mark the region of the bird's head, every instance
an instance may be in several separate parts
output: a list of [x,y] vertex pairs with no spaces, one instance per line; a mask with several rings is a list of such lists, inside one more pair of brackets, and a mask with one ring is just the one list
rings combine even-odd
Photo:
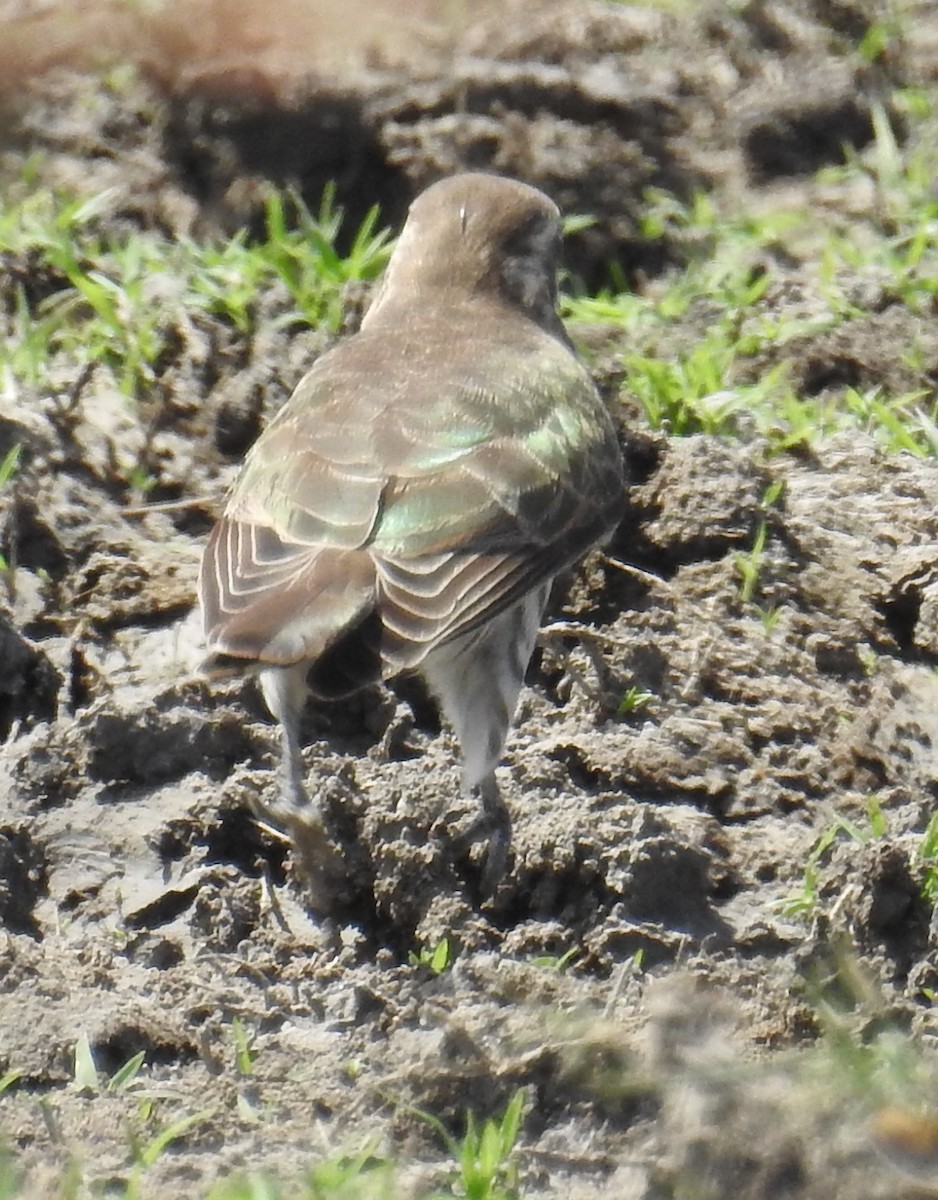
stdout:
[[479,173],[465,173],[441,180],[422,192],[412,203],[408,217],[389,264],[382,287],[366,319],[402,304],[452,304],[471,297],[484,298],[520,311],[554,333],[563,334],[556,313],[556,273],[559,262],[561,235],[560,213],[556,205],[541,191],[515,180]]

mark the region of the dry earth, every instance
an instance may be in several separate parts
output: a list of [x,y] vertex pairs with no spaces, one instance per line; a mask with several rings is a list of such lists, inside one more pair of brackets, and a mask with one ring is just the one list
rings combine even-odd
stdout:
[[[933,1054],[936,923],[920,895],[914,851],[938,791],[938,463],[879,452],[865,436],[842,437],[814,455],[767,457],[758,441],[649,436],[609,362],[596,367],[621,425],[632,478],[618,534],[554,599],[551,628],[533,665],[501,775],[515,822],[515,869],[493,905],[479,905],[475,863],[453,860],[429,828],[460,809],[453,747],[412,685],[309,714],[306,760],[358,884],[353,911],[329,929],[310,919],[288,849],[253,822],[250,798],[273,788],[272,726],[251,683],[211,686],[194,675],[193,585],[203,536],[244,451],[324,342],[318,333],[264,325],[256,338],[184,312],[157,388],[131,408],[102,368],[77,382],[74,363],[52,363],[47,387],[7,391],[0,401],[0,460],[14,441],[25,447],[0,549],[17,551],[16,596],[0,610],[0,1069],[23,1072],[1,1103],[0,1128],[39,1197],[75,1154],[100,1181],[127,1177],[136,1102],[123,1093],[87,1095],[72,1086],[74,1041],[84,1030],[103,1071],[146,1049],[145,1083],[156,1104],[153,1129],[187,1113],[205,1115],[149,1173],[145,1195],[199,1195],[211,1180],[240,1165],[289,1172],[373,1134],[399,1160],[414,1195],[437,1178],[444,1150],[417,1108],[461,1131],[464,1112],[497,1113],[519,1085],[529,1089],[521,1157],[526,1196],[895,1198],[905,1185],[872,1151],[866,1125],[876,1098],[833,1097],[819,1076],[811,1105],[792,1063],[821,1037],[820,996],[840,995],[855,1024],[912,1030]],[[572,271],[593,286],[615,265],[639,287],[682,258],[681,241],[642,235],[642,192],[650,185],[768,205],[780,191],[827,203],[811,173],[872,138],[870,103],[901,81],[931,82],[930,26],[872,67],[855,50],[877,6],[842,2],[703,7],[691,17],[620,6],[570,4],[487,19],[403,64],[378,61],[279,85],[275,72],[219,90],[220,71],[147,74],[106,84],[62,73],[37,75],[9,109],[4,164],[12,180],[26,155],[42,147],[37,186],[113,192],[102,227],[222,233],[257,221],[262,180],[292,181],[313,201],[333,176],[354,222],[377,199],[393,221],[424,182],[466,164],[513,173],[547,189],[566,209],[599,217],[569,248]],[[922,377],[938,378],[934,326],[866,286],[866,311],[833,334],[807,336],[778,349],[803,392],[832,396],[844,385],[903,387],[904,351],[917,345]],[[801,890],[809,852],[838,814],[864,827],[874,792],[890,824],[886,838],[838,841],[823,875],[819,917],[799,920],[781,902]],[[131,513],[121,468],[142,455],[158,481],[151,499],[193,501],[172,513]],[[766,519],[769,533],[755,601],[779,612],[773,625],[741,597],[738,561]],[[806,303],[811,265],[782,260],[762,306]],[[17,283],[34,304],[65,282],[7,260],[0,303],[10,312]],[[437,977],[408,954],[451,938],[455,964]],[[253,1074],[235,1069],[234,1016],[256,1037]],[[621,715],[619,701],[630,687],[653,694],[646,707]],[[565,974],[535,960],[578,950]],[[784,486],[776,506],[762,503],[773,482]],[[273,318],[284,298],[261,298]]]

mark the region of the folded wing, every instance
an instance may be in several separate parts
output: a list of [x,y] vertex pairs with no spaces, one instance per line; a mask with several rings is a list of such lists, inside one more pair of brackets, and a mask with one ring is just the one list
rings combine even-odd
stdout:
[[618,516],[622,490],[621,459],[611,423],[583,368],[562,344],[538,331],[525,342],[515,330],[492,329],[482,339],[490,348],[483,374],[469,347],[445,336],[445,323],[437,319],[432,328],[444,343],[428,354],[428,331],[417,331],[413,353],[399,344],[393,373],[371,360],[380,349],[363,333],[319,361],[256,445],[205,550],[200,585],[206,633],[215,653],[285,665],[322,659],[320,692],[335,695],[372,677],[417,665],[431,648],[480,624],[568,565],[609,530]]

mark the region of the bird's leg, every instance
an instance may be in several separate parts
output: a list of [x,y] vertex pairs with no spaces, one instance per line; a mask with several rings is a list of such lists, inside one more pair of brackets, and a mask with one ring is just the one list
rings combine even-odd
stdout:
[[476,787],[482,811],[474,827],[489,830],[488,846],[481,878],[481,887],[484,895],[493,895],[498,885],[506,875],[512,838],[512,824],[509,810],[501,796],[493,769]]
[[484,896],[492,896],[506,874],[511,846],[511,818],[496,781],[495,769],[503,748],[508,728],[509,712],[501,696],[493,692],[489,673],[477,670],[478,660],[438,656],[423,665],[424,674],[454,730],[463,750],[464,764],[462,779],[462,794],[478,801],[480,807],[468,825],[449,838],[452,853],[462,855],[475,843],[483,839],[486,844],[480,883]]
[[480,889],[483,896],[492,897],[507,873],[512,837],[512,824],[509,810],[501,796],[493,769],[483,779],[475,781],[464,772],[463,779],[463,794],[477,802],[480,808],[467,825],[448,838],[452,853],[460,856],[467,853],[473,845],[482,842],[485,847],[482,858]]
[[464,755],[463,791],[479,796],[481,811],[468,830],[454,840],[456,852],[481,834],[489,836],[481,882],[484,893],[491,897],[507,872],[512,832],[510,815],[497,786],[495,769],[503,750],[550,586],[548,581],[481,629],[445,645],[426,657],[420,670],[457,735]]
[[305,785],[304,772],[298,733],[298,721],[289,713],[281,728],[281,759],[279,770],[281,781],[281,801],[284,820],[296,819],[302,813],[321,818],[319,806],[312,801]]
[[266,807],[266,814],[274,825],[289,837],[295,853],[297,867],[310,892],[313,907],[324,914],[334,908],[337,901],[347,898],[348,880],[341,855],[328,835],[319,803],[310,797],[305,785],[299,730],[302,711],[306,696],[305,667],[267,668],[261,672],[261,686],[268,708],[281,725],[280,797],[274,805]]

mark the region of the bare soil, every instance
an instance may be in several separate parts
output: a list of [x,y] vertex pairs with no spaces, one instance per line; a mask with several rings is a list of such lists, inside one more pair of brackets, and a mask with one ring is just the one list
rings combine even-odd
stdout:
[[[73,362],[52,363],[47,386],[0,397],[0,456],[19,441],[24,461],[5,506],[1,551],[17,560],[16,593],[0,611],[0,1069],[23,1073],[0,1107],[0,1129],[39,1197],[76,1154],[102,1184],[131,1171],[134,1108],[126,1093],[85,1094],[72,1085],[74,1041],[85,1030],[101,1070],[111,1072],[141,1049],[157,1127],[190,1112],[205,1115],[148,1173],[145,1195],[200,1195],[213,1179],[241,1166],[290,1173],[369,1136],[402,1162],[406,1187],[419,1196],[438,1178],[445,1151],[418,1108],[460,1133],[466,1109],[492,1115],[523,1085],[530,1099],[520,1147],[526,1196],[895,1198],[905,1186],[871,1148],[863,1102],[823,1099],[807,1111],[786,1064],[821,1036],[818,999],[848,957],[871,1015],[935,1042],[936,922],[920,895],[914,850],[938,794],[938,462],[881,453],[865,435],[838,438],[817,453],[769,457],[758,440],[650,436],[599,350],[596,372],[620,421],[632,479],[618,534],[558,591],[501,772],[515,824],[515,868],[493,904],[479,904],[476,864],[452,858],[429,830],[461,811],[453,745],[411,683],[309,713],[305,758],[357,882],[353,910],[326,928],[310,918],[288,848],[254,822],[250,798],[274,787],[273,726],[251,681],[212,686],[198,678],[193,589],[202,539],[245,450],[325,342],[321,334],[270,323],[254,337],[184,313],[155,391],[130,407],[102,368],[80,378]],[[258,223],[262,181],[293,182],[314,205],[333,177],[354,224],[376,200],[396,222],[417,188],[462,166],[503,170],[546,188],[566,210],[598,216],[568,247],[573,274],[598,287],[614,267],[640,288],[688,253],[677,236],[642,233],[643,192],[651,186],[765,206],[781,193],[829,203],[811,174],[872,138],[871,103],[901,83],[933,80],[934,19],[872,66],[856,50],[879,6],[805,1],[675,13],[589,3],[510,10],[392,56],[298,77],[263,60],[263,81],[217,70],[176,72],[143,60],[138,77],[105,80],[35,67],[9,103],[3,164],[10,180],[39,148],[38,185],[110,195],[101,227],[215,235]],[[934,324],[858,278],[859,314],[834,334],[804,335],[776,353],[807,393],[835,397],[843,385],[904,388],[914,346],[916,381],[938,377]],[[889,819],[886,838],[839,841],[823,879],[821,917],[799,920],[783,903],[801,890],[808,854],[838,813],[864,826],[872,793]],[[781,258],[763,305],[800,304],[815,285],[811,263]],[[148,499],[193,502],[168,513],[135,512],[120,468],[143,457],[158,483]],[[11,260],[0,275],[6,312],[21,285],[31,305],[65,283]],[[766,550],[752,602],[741,599],[739,559],[768,521]],[[408,956],[450,938],[455,964],[438,976]],[[233,1017],[255,1035],[253,1074],[236,1070]],[[619,712],[630,687],[652,694],[646,707]],[[565,973],[535,960],[578,949]],[[784,485],[778,505],[762,504],[772,484]],[[689,314],[688,339],[708,318]]]

